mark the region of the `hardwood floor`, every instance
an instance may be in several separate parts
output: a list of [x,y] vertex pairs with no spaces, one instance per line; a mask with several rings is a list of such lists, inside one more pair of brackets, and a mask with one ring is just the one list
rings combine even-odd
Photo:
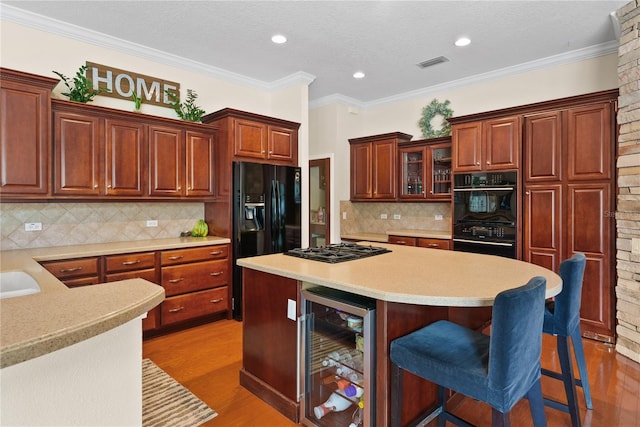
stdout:
[[[208,427],[232,426],[237,427],[284,427],[296,425],[239,385],[239,372],[241,365],[241,323],[233,320],[224,320],[147,340],[143,343],[143,357],[149,358],[218,412],[218,416],[204,425]],[[581,418],[585,427],[615,426],[626,427],[640,427],[640,365],[616,353],[613,347],[591,340],[584,341],[594,409],[589,412],[584,406],[582,390],[578,389]],[[479,426],[490,426],[491,414],[489,407],[472,399],[464,399],[453,412]],[[559,371],[554,338],[544,335],[543,340],[542,366]],[[532,426],[528,402],[520,401],[512,411],[512,426]],[[543,378],[543,394],[558,400],[564,400],[564,393],[561,382],[548,378]],[[569,414],[545,407],[549,427],[570,426]]]

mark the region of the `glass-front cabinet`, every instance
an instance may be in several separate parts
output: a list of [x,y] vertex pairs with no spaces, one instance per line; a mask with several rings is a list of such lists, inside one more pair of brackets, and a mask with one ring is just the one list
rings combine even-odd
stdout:
[[451,198],[451,137],[446,137],[419,140],[399,144],[400,177],[399,181],[400,185],[399,198],[406,200],[447,200]]
[[375,300],[340,291],[322,287],[310,287],[302,291],[304,325],[302,333],[302,349],[301,354],[302,378],[301,421],[303,425],[322,427],[373,427],[375,423],[375,349]]

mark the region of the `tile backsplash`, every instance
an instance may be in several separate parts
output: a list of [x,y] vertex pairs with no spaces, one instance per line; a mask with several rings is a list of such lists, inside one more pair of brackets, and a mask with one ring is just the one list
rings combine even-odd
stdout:
[[[356,203],[348,201],[340,201],[340,227],[341,235],[363,233],[377,233],[384,234],[389,230],[415,229],[437,231],[451,231],[451,203],[445,203],[376,203]],[[435,220],[435,215],[442,215],[443,220]],[[388,219],[381,219],[381,214],[386,214]],[[400,215],[400,219],[394,219],[394,215]],[[346,219],[342,218],[346,212]]]
[[[1,234],[0,249],[5,250],[125,241],[178,237],[182,231],[191,230],[196,221],[204,217],[204,203],[163,202],[160,203],[0,203],[0,230]],[[25,231],[25,223],[42,223],[42,231]],[[158,220],[158,227],[146,227],[146,220]]]

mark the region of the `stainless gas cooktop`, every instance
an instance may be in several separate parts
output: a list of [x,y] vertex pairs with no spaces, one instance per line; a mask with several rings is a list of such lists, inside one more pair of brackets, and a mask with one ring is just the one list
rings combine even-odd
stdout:
[[305,259],[330,263],[336,263],[354,260],[387,253],[392,251],[385,248],[368,245],[361,245],[350,243],[341,243],[337,244],[331,244],[326,246],[314,248],[298,248],[287,251],[285,255],[293,256]]

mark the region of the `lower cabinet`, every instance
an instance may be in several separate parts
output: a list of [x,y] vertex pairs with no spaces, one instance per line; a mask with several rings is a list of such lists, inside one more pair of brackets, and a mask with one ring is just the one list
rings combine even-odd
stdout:
[[171,326],[171,330],[197,322],[207,321],[213,315],[222,315],[231,319],[230,295],[231,291],[229,245],[211,245],[201,247],[119,254],[42,262],[43,266],[68,287],[76,287],[136,278],[141,278],[164,287],[166,298],[161,304],[147,313],[147,317],[143,321],[143,331],[158,333]]
[[393,235],[388,235],[388,243],[409,246],[414,246],[427,248],[438,249],[451,250],[451,241],[447,239],[424,238],[416,237],[412,237]]

